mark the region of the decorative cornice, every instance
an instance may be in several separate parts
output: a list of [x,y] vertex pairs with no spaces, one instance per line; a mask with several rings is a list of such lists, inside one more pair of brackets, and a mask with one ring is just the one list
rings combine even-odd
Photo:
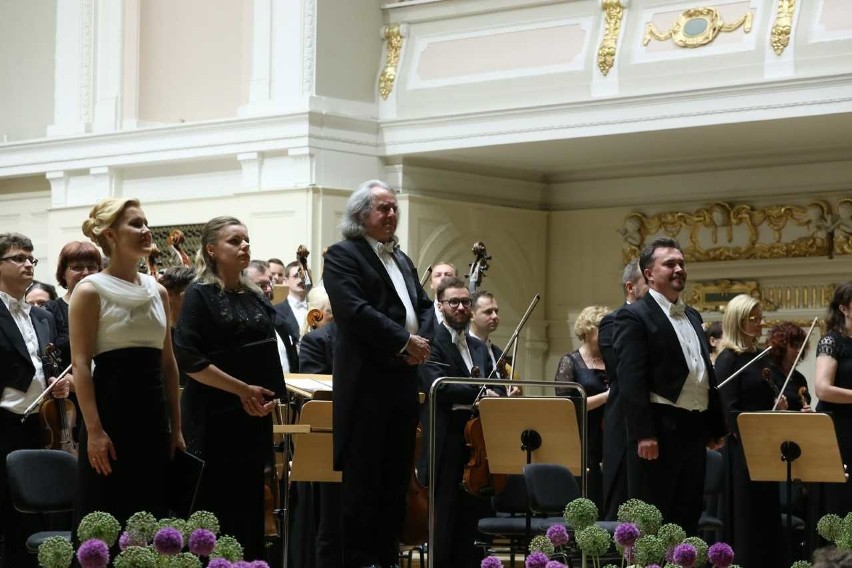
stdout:
[[315,82],[315,62],[316,56],[315,52],[316,36],[316,0],[302,0],[303,4],[303,82],[302,91],[304,95],[313,95]]
[[598,50],[598,56],[597,63],[602,74],[606,76],[614,65],[618,40],[623,16],[624,8],[620,0],[601,0],[605,21],[605,33]]
[[[742,27],[745,33],[751,32],[753,15],[750,9],[734,23],[724,23],[721,16],[716,8],[706,7],[686,10],[680,14],[670,29],[663,33],[658,30],[652,22],[647,22],[645,35],[642,42],[644,46],[648,45],[652,38],[661,41],[671,39],[678,46],[684,48],[696,48],[712,43],[720,32],[730,33]],[[699,22],[694,29],[690,29],[691,22]]]
[[94,41],[94,31],[95,21],[94,0],[80,0],[80,79],[79,90],[80,120],[85,125],[92,124],[92,110],[93,104],[92,97],[94,77],[95,54]]
[[384,68],[379,79],[379,92],[383,100],[386,100],[392,91],[397,74],[397,67],[399,62],[403,41],[403,33],[402,28],[403,24],[396,24],[398,25],[385,26],[383,30],[383,36],[386,46],[386,58]]
[[770,44],[777,55],[781,55],[785,49],[789,45],[793,24],[793,17],[796,6],[796,0],[778,0],[776,12],[776,18],[771,30]]

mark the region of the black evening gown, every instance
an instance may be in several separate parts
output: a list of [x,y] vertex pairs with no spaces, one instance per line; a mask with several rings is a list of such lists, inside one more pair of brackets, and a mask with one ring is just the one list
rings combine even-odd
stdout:
[[[216,514],[220,521],[222,533],[232,535],[243,545],[245,558],[251,560],[264,558],[264,468],[273,461],[272,417],[252,417],[243,410],[239,397],[190,379],[185,387],[181,402],[183,431],[189,451],[205,460],[206,464],[195,506],[195,510],[207,510]],[[273,309],[266,298],[247,290],[238,292],[224,291],[214,285],[193,282],[185,291],[184,302],[175,334],[176,357],[182,372],[193,373],[202,370],[211,364],[210,355],[218,351],[234,349],[246,344],[274,337]]]
[[[820,340],[817,347],[817,357],[827,355],[837,360],[837,369],[834,381],[834,385],[841,388],[852,390],[852,339],[832,330]],[[843,404],[820,401],[817,406],[816,411],[830,413],[833,419],[843,463],[852,466],[852,404]],[[852,510],[852,484],[847,479],[847,483],[829,483],[823,484],[823,500],[822,513],[835,513],[843,517]]]
[[[599,511],[603,511],[603,478],[601,466],[603,455],[603,420],[605,405],[602,405],[588,412],[587,426],[588,444],[588,496],[597,506]],[[608,389],[606,371],[599,369],[589,369],[586,365],[578,350],[562,357],[558,366],[555,381],[571,381],[580,383],[584,388],[588,397],[603,393]],[[556,395],[570,395],[575,394],[567,389],[561,389],[556,387]]]
[[[728,456],[726,517],[725,526],[726,538],[735,551],[737,564],[745,568],[775,567],[780,566],[779,551],[777,544],[781,542],[781,525],[779,487],[778,482],[755,482],[750,480],[746,460],[737,425],[737,416],[742,412],[769,411],[776,400],[770,374],[764,372],[764,366],[756,363],[719,391],[729,430],[732,434],[727,439]],[[755,352],[738,353],[726,348],[719,354],[715,364],[716,380],[721,383],[756,356]]]

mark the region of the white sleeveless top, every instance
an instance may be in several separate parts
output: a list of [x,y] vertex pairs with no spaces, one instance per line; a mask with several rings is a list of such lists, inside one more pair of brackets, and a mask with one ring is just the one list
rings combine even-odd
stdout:
[[155,279],[149,275],[139,274],[140,284],[131,283],[104,273],[97,273],[86,277],[80,282],[89,282],[94,286],[100,297],[100,315],[94,350],[94,355],[113,350],[131,347],[146,347],[162,349],[165,339],[167,320],[165,309]]

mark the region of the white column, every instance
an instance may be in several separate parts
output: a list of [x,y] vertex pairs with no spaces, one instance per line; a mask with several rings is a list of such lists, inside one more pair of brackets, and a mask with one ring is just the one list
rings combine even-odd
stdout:
[[303,111],[307,109],[308,98],[315,93],[316,0],[254,0],[252,24],[252,69],[249,84],[249,103],[239,108],[239,116],[246,116]]
[[112,0],[97,0],[96,12],[95,43],[96,47],[94,57],[95,68],[93,102],[93,132],[105,132],[117,130],[121,123],[121,104],[123,61],[124,21],[124,2],[116,2]]
[[94,20],[94,0],[69,0],[57,3],[56,36],[55,95],[54,123],[48,127],[47,136],[78,134],[89,131],[92,118],[91,97],[93,66]]

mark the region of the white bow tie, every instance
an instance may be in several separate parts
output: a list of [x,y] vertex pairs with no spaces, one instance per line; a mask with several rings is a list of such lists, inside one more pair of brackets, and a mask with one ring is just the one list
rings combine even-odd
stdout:
[[678,302],[670,305],[669,312],[670,317],[685,317],[685,309],[686,305],[682,302]]
[[293,307],[296,308],[303,309],[307,309],[307,302],[305,301],[297,301],[293,302]]
[[394,251],[399,248],[398,242],[395,237],[389,241],[385,243],[379,242],[376,245],[376,250],[380,255],[384,253],[392,255]]
[[16,312],[21,313],[26,316],[29,316],[31,308],[31,305],[22,300],[10,299],[9,310],[12,314]]

